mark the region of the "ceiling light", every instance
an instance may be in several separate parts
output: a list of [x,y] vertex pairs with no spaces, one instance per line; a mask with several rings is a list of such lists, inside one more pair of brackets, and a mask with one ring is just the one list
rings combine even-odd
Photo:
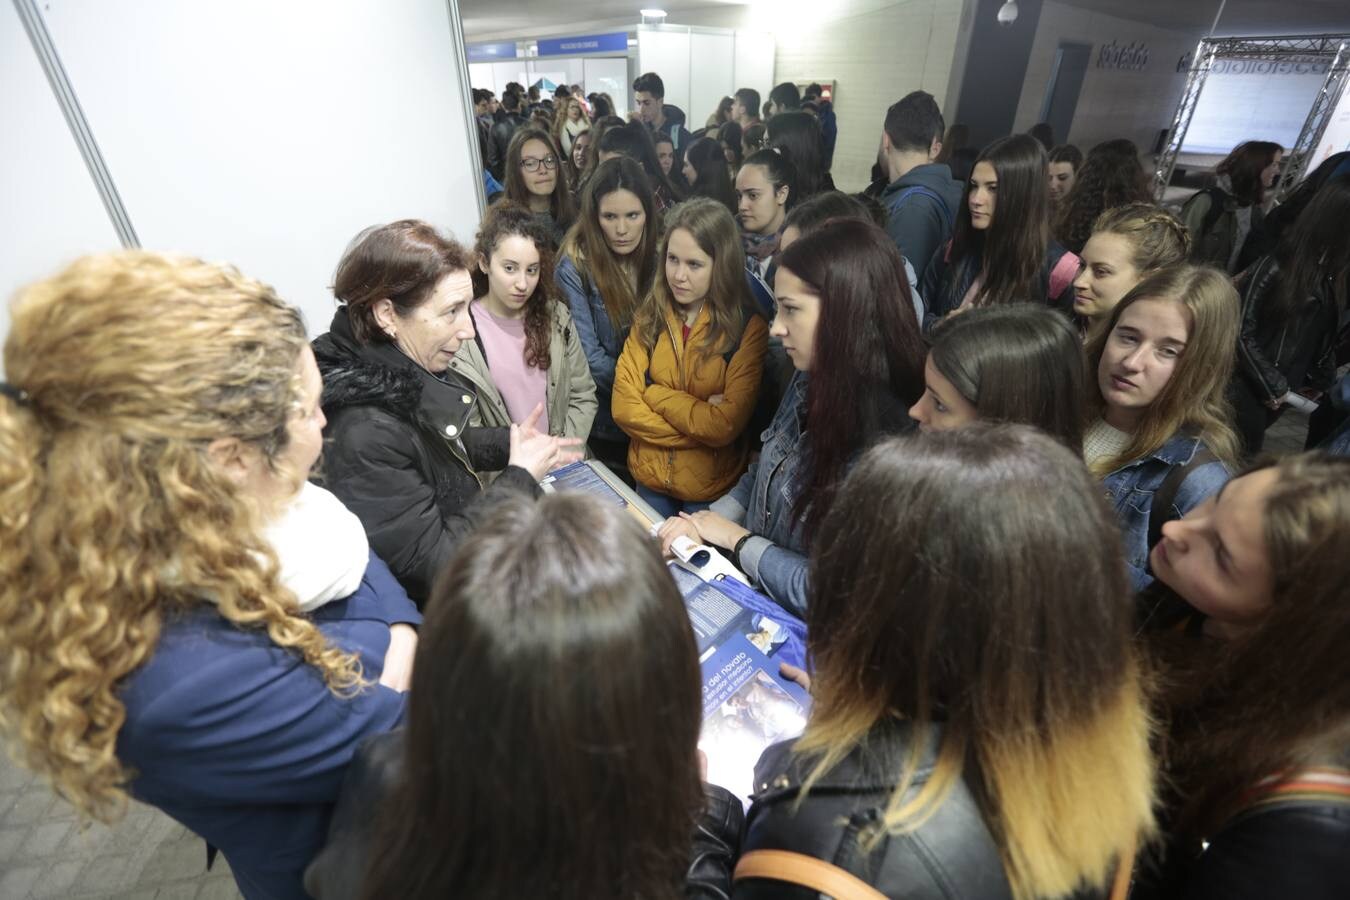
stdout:
[[654,8],[640,9],[640,15],[644,17],[653,18],[663,18],[667,16],[666,11]]
[[1019,12],[1016,0],[1007,0],[997,13],[997,20],[1000,25],[1005,26],[1010,26],[1015,22],[1018,16]]

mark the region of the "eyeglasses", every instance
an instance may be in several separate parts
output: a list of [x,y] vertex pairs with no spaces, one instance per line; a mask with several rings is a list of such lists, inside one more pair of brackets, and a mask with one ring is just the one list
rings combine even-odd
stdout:
[[556,169],[558,165],[558,161],[556,157],[550,155],[543,158],[527,157],[521,159],[521,166],[524,171],[530,173],[535,173],[539,171],[541,164],[545,169],[550,171]]

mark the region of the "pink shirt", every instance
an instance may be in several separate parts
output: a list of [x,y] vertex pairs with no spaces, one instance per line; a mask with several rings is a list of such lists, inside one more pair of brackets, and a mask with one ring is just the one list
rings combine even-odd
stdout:
[[538,404],[544,404],[544,412],[536,427],[541,433],[548,433],[549,426],[547,400],[548,372],[526,365],[524,357],[526,340],[524,319],[503,319],[493,316],[479,299],[472,302],[475,326],[485,350],[492,379],[504,401],[511,420],[517,423],[522,422]]

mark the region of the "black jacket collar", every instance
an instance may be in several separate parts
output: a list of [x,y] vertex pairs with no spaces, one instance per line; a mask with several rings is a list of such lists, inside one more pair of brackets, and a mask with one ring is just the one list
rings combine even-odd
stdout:
[[313,347],[324,382],[322,406],[326,415],[331,416],[346,408],[370,405],[452,440],[462,437],[477,400],[477,391],[470,383],[448,370],[441,375],[432,374],[405,355],[392,342],[360,343],[353,334],[345,305],[336,311],[328,333],[313,341]]

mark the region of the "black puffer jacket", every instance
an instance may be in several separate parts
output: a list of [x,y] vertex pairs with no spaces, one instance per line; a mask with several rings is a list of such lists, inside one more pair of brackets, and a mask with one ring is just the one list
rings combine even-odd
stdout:
[[[327,844],[305,871],[305,888],[317,900],[354,900],[362,895],[362,884],[375,837],[375,814],[384,798],[388,797],[404,773],[404,731],[399,730],[367,738],[357,749],[350,764],[330,824]],[[725,900],[730,896],[731,870],[736,854],[736,845],[743,822],[742,803],[721,787],[706,785],[704,813],[695,831],[684,896],[693,900]],[[522,848],[522,864],[529,864],[528,848]]]
[[1334,381],[1336,368],[1335,351],[1340,314],[1329,277],[1316,294],[1303,298],[1297,309],[1288,318],[1274,322],[1267,312],[1276,301],[1282,280],[1279,264],[1272,255],[1258,261],[1246,275],[1241,298],[1242,325],[1237,357],[1238,369],[1243,384],[1263,402],[1274,401],[1288,392],[1309,388],[1328,390]]
[[[312,343],[324,384],[322,406],[329,423],[325,430],[324,483],[363,523],[374,551],[384,560],[419,607],[425,602],[437,575],[458,542],[493,504],[514,492],[535,496],[540,488],[527,470],[508,465],[509,429],[467,427],[477,399],[476,389],[451,371],[439,379],[416,364],[390,343],[361,345],[353,337],[345,307],[338,310],[328,332]],[[500,474],[485,491],[479,472],[501,470]]]
[[[864,849],[863,831],[881,818],[909,754],[911,726],[895,721],[876,727],[866,740],[830,772],[817,781],[798,808],[797,803],[803,782],[812,770],[813,761],[793,754],[790,743],[780,743],[766,750],[755,770],[757,793],[748,815],[742,852],[767,849],[784,850],[811,855],[849,871],[889,897],[925,900],[1010,900],[1012,895],[997,846],[966,783],[958,783],[933,816],[912,834],[884,836],[871,853]],[[818,900],[817,892],[767,879],[746,879],[735,884],[734,900]],[[933,734],[909,796],[913,796],[926,783],[935,762],[938,734]]]

